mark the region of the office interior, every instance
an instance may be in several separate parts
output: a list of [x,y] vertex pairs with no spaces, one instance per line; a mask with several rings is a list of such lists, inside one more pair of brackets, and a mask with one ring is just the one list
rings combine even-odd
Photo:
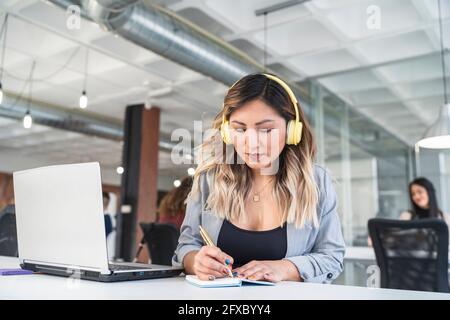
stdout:
[[[99,161],[102,172],[103,190],[109,193],[111,200],[107,209],[113,218],[114,231],[108,238],[109,257],[130,261],[134,258],[142,235],[138,223],[156,221],[159,202],[166,193],[179,185],[183,178],[195,173],[195,147],[221,108],[226,91],[241,75],[266,70],[281,77],[293,87],[314,130],[318,150],[316,162],[330,171],[338,196],[338,210],[348,255],[359,250],[371,258],[348,257],[345,261],[344,271],[334,284],[368,287],[369,267],[376,264],[373,248],[368,246],[368,221],[372,218],[399,219],[400,213],[411,208],[408,185],[414,178],[424,176],[434,183],[439,205],[443,212],[450,212],[450,150],[422,148],[417,144],[437,121],[449,116],[443,111],[446,91],[450,91],[450,0],[383,0],[320,0],[298,1],[276,0],[198,0],[108,1],[117,4],[107,17],[92,17],[78,0],[7,0],[0,3],[1,84],[0,125],[0,209],[14,203],[12,175],[14,171],[50,165]],[[149,10],[155,21],[138,21],[132,10]],[[145,196],[139,196],[133,185],[147,191]],[[183,28],[171,23],[166,16],[173,17]],[[148,252],[144,248],[140,259],[147,259]],[[135,141],[144,142],[137,153]],[[89,0],[94,6],[103,1]]]

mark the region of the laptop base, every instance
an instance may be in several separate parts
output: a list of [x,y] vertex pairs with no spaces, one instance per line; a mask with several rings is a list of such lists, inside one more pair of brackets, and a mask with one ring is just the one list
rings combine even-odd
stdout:
[[75,269],[77,270],[62,267],[42,265],[31,263],[25,263],[20,265],[22,269],[29,270],[34,272],[76,279],[80,279],[101,282],[112,282],[125,281],[140,280],[172,277],[180,275],[183,271],[181,268],[165,269],[160,270],[150,269],[146,271],[112,272],[111,274],[107,275],[94,271]]

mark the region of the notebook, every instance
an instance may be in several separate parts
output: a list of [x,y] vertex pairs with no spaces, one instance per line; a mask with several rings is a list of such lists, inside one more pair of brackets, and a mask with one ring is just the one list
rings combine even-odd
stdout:
[[247,279],[239,278],[218,278],[212,281],[206,280],[201,280],[196,276],[191,275],[187,275],[185,279],[188,282],[193,285],[204,288],[208,288],[231,287],[238,287],[249,284],[254,285],[265,285],[274,286],[275,283],[264,281],[251,280]]

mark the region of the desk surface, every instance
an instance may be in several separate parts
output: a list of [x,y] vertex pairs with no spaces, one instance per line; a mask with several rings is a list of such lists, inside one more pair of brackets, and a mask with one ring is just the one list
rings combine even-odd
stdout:
[[376,264],[376,259],[374,249],[371,247],[346,247],[346,251],[345,254],[344,259],[348,261],[363,261],[372,262]]
[[[445,299],[450,300],[450,294],[397,290],[321,284],[290,282],[283,282],[273,286],[249,286],[226,288],[199,288],[186,283],[183,277],[111,283],[102,283],[38,274],[33,275],[7,276],[0,276],[0,299],[144,299],[193,300],[197,299],[206,300],[216,299],[229,300],[247,300],[251,299],[258,300],[296,299],[300,300],[315,299]],[[18,268],[18,258],[0,257],[0,268]]]

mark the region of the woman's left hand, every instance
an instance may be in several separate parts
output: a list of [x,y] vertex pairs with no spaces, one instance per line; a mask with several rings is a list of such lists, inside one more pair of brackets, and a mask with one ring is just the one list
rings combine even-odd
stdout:
[[276,260],[274,261],[252,261],[248,263],[241,267],[234,269],[233,272],[238,272],[238,277],[245,278],[252,280],[260,280],[272,282],[277,282],[285,280],[286,263],[291,263],[283,260]]

